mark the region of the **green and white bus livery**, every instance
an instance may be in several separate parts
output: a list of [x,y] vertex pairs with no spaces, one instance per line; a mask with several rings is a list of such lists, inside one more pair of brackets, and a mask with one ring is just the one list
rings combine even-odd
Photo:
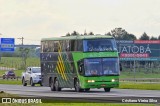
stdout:
[[115,40],[112,36],[102,35],[78,35],[74,36],[57,37],[51,38],[43,38],[41,41],[41,53],[40,57],[41,65],[42,85],[45,86],[50,86],[51,90],[54,91],[61,91],[62,88],[75,88],[76,92],[85,91],[89,91],[91,87],[92,88],[104,88],[105,92],[109,92],[111,88],[118,87],[119,85],[119,73],[120,75],[119,60],[118,53]]

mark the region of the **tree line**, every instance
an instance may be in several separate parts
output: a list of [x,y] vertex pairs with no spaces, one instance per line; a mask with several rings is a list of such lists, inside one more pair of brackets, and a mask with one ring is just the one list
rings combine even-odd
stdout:
[[16,47],[14,52],[2,52],[0,55],[0,57],[24,57],[26,60],[28,56],[29,57],[39,57],[40,53],[40,50],[32,47],[28,48],[17,47],[17,49]]
[[[115,37],[116,40],[160,40],[160,35],[157,37],[153,37],[153,36],[151,37],[145,32],[138,38],[133,34],[127,32],[125,29],[121,28],[116,28],[114,29],[109,32],[104,34],[105,35],[107,35]],[[2,53],[1,52],[0,57],[22,57],[24,54],[24,57],[39,57],[40,51],[41,50],[37,50],[34,48],[15,48],[15,52],[11,53],[13,52],[9,53],[10,52]],[[73,33],[67,33],[66,36],[70,36],[83,35],[94,35],[94,33],[92,32],[87,33],[86,31],[82,34],[81,34],[76,31],[71,32]]]
[[[133,34],[127,32],[125,29],[121,28],[116,28],[114,29],[109,32],[104,34],[105,35],[113,36],[116,40],[160,40],[160,35],[157,37],[151,36],[151,37],[145,32],[138,38]],[[85,30],[84,34],[81,34],[76,31],[71,32],[73,33],[67,33],[66,36],[70,36],[83,35],[94,35],[94,33],[92,32],[87,33]]]

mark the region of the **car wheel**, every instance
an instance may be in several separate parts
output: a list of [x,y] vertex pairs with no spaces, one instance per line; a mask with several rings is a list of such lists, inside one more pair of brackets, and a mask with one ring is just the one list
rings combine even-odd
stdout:
[[5,76],[3,74],[3,79],[5,79]]
[[59,84],[57,77],[55,80],[55,90],[57,91],[61,91],[61,87],[60,89]]
[[33,79],[31,77],[30,81],[30,85],[33,86],[35,86],[35,83],[33,83]]
[[27,82],[26,84],[25,80],[23,76],[22,82],[23,86],[27,86]]

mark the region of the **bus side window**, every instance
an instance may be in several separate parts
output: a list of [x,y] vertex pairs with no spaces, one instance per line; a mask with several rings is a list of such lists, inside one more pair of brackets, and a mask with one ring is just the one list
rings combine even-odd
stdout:
[[82,40],[77,40],[77,51],[83,51],[83,45],[82,47],[83,43],[82,45]]
[[64,39],[62,42],[62,51],[66,51],[67,45],[66,46],[66,41]]
[[72,61],[71,64],[71,73],[75,73],[74,63]]
[[54,52],[58,52],[58,41],[55,41],[54,44]]
[[68,51],[69,51],[70,47],[70,42],[71,41],[67,40],[65,42],[65,50]]
[[74,45],[74,51],[77,51],[77,40],[75,40]]
[[75,48],[75,40],[70,40],[71,47],[70,45],[71,49],[69,50],[74,51],[76,50],[74,50]]
[[45,45],[44,44],[46,43],[42,42],[41,43],[41,52],[44,52],[44,47]]
[[44,43],[43,41],[43,52],[47,52],[48,50],[48,44],[46,40]]
[[80,64],[79,67],[79,74],[82,75],[84,74],[84,64]]
[[83,75],[84,73],[84,65],[80,60],[78,63],[78,71],[80,75]]

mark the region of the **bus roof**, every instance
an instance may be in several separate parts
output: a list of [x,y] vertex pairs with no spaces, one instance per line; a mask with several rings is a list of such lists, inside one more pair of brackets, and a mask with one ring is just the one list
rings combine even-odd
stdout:
[[45,41],[54,40],[67,40],[80,39],[93,39],[97,38],[95,39],[104,38],[114,38],[112,36],[106,35],[76,35],[74,36],[73,34],[72,36],[68,36],[56,37],[46,38],[42,38],[41,41]]

